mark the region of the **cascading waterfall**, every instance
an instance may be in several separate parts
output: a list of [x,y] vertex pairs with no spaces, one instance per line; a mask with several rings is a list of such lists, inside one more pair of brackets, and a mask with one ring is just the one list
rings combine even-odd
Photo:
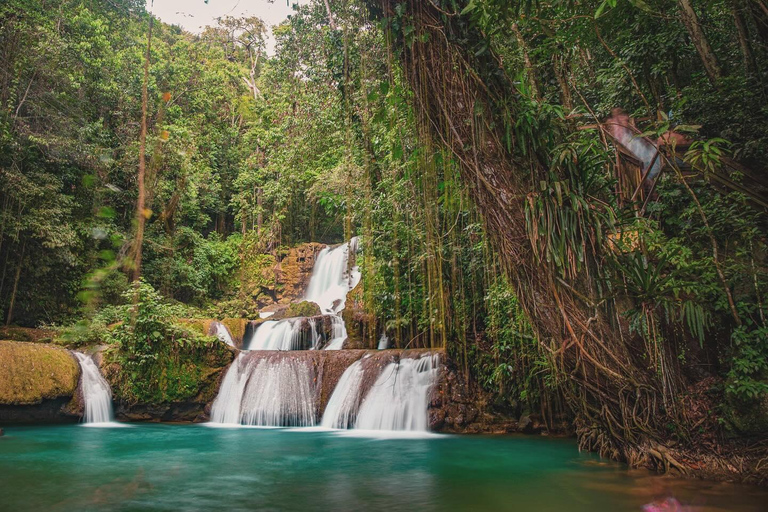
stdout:
[[[244,342],[243,350],[303,350],[316,348],[320,340],[320,336],[317,329],[316,319],[300,317],[281,320],[271,320],[260,323],[248,340]],[[306,319],[308,329],[303,328],[303,323]]]
[[234,341],[229,331],[225,325],[219,322],[215,322],[214,327],[215,331],[214,332],[218,339],[223,342],[230,346],[235,347]]
[[364,374],[364,370],[361,361],[356,361],[345,370],[336,386],[323,414],[321,425],[326,428],[345,429],[352,427],[357,414],[360,403],[360,397]]
[[357,266],[348,269],[350,253],[354,254],[358,247],[358,237],[353,237],[348,243],[340,245],[334,248],[327,247],[321,250],[317,258],[306,294],[305,300],[317,303],[320,307],[323,314],[336,314],[344,309],[347,293],[359,283],[361,274]]
[[379,340],[377,348],[379,350],[384,350],[389,348],[389,339],[386,334],[387,333],[382,333],[382,334]]
[[402,359],[397,363],[390,363],[383,370],[361,403],[354,428],[369,430],[399,430],[422,431],[428,430],[428,407],[429,393],[437,377],[439,366],[439,357],[435,354],[430,354],[417,359],[409,358]]
[[428,427],[428,410],[429,394],[438,376],[440,359],[438,354],[430,353],[418,358],[404,358],[399,361],[387,364],[378,375],[374,383],[362,398],[365,382],[370,381],[365,375],[371,371],[378,371],[379,366],[375,364],[365,364],[368,355],[349,366],[342,375],[326,407],[321,423],[322,427],[342,429],[427,431]]
[[311,368],[306,360],[279,354],[271,354],[265,357],[258,356],[254,353],[246,354],[241,353],[227,372],[211,411],[211,421],[215,423],[261,426],[312,426],[316,423],[315,400],[315,377]]
[[108,423],[113,420],[112,399],[112,393],[109,385],[100,373],[97,366],[91,357],[79,352],[74,352],[81,369],[81,388],[85,410],[83,419],[84,423],[96,424],[101,423]]
[[348,336],[345,324],[342,318],[337,315],[330,315],[331,325],[331,333],[332,337],[325,347],[325,350],[339,350],[343,348],[343,345]]

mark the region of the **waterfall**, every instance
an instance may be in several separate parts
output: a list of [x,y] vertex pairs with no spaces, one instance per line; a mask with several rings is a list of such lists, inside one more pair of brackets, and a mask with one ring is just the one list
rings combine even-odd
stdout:
[[309,327],[310,345],[310,349],[315,350],[317,346],[320,339],[320,335],[317,329],[316,320],[315,318],[309,318],[308,321]]
[[109,385],[100,373],[97,366],[91,357],[79,352],[74,352],[81,369],[81,388],[84,405],[84,414],[83,421],[86,423],[107,423],[111,422],[113,418],[112,403],[112,393]]
[[336,386],[323,414],[321,425],[326,428],[346,429],[351,427],[354,423],[360,403],[360,397],[364,374],[363,366],[361,361],[356,361],[345,370]]
[[387,333],[382,333],[382,334],[379,340],[377,348],[379,350],[384,350],[389,348],[389,339],[386,334]]
[[315,263],[309,285],[306,293],[305,300],[317,303],[324,314],[336,314],[344,309],[347,292],[358,284],[361,275],[357,265],[348,271],[349,257],[350,252],[356,253],[358,245],[358,238],[354,237],[349,242],[333,248],[325,247],[319,254]]
[[254,352],[247,354],[241,353],[227,372],[211,411],[211,421],[215,423],[252,425],[257,426],[312,426],[316,422],[315,399],[316,388],[314,372],[307,360],[280,354],[259,355]]
[[397,363],[390,363],[383,370],[361,403],[355,423],[355,429],[376,430],[399,430],[426,431],[428,427],[428,403],[430,390],[436,380],[439,367],[439,357],[434,353],[417,359],[409,358],[402,359]]
[[[301,317],[281,320],[269,320],[259,324],[248,339],[243,344],[243,350],[300,350],[313,349],[317,347],[320,337],[315,319]],[[306,319],[307,329],[303,324]]]
[[229,331],[225,325],[220,322],[214,322],[214,333],[218,338],[221,341],[225,343],[230,346],[235,347],[234,341]]
[[337,315],[329,315],[330,317],[332,329],[332,336],[325,348],[325,350],[339,350],[343,348],[343,345],[348,336],[345,324],[342,318]]

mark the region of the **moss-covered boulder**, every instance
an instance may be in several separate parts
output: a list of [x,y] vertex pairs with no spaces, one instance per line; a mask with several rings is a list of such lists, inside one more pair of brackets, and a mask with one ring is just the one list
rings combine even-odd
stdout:
[[295,303],[290,303],[287,307],[277,310],[273,316],[268,319],[275,320],[286,318],[305,317],[313,317],[323,315],[320,306],[313,302],[307,301],[302,301]]
[[80,370],[78,363],[70,352],[60,347],[44,344],[26,342],[0,341],[0,423],[22,423],[27,422],[76,420],[79,416],[78,405],[76,400]]
[[232,338],[235,342],[237,346],[241,346],[245,335],[246,329],[249,323],[249,320],[241,318],[225,318],[220,321],[229,331]]

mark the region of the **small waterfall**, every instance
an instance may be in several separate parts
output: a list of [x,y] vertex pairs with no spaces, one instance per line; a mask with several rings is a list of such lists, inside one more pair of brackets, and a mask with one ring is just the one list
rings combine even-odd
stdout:
[[214,322],[213,326],[215,330],[214,329],[214,333],[218,338],[221,341],[232,347],[235,347],[235,343],[229,331],[225,325],[220,322]]
[[325,350],[339,350],[343,348],[344,343],[347,339],[348,336],[345,324],[342,318],[337,315],[327,315],[330,317],[332,330],[332,336],[325,348]]
[[361,275],[357,265],[348,271],[349,256],[350,252],[356,253],[358,245],[358,238],[354,237],[348,243],[340,245],[332,249],[327,247],[320,252],[317,258],[306,294],[305,300],[317,303],[324,314],[336,314],[344,309],[347,293],[358,284]]
[[307,360],[293,357],[280,357],[284,354],[270,354],[264,357],[259,356],[255,353],[245,354],[241,353],[226,374],[217,397],[212,406],[211,421],[215,423],[252,425],[257,426],[312,426],[316,422],[315,399],[315,390],[316,380],[310,364]]
[[309,327],[310,345],[310,349],[313,350],[317,348],[320,339],[320,335],[317,329],[317,323],[315,318],[309,318],[308,321]]
[[259,312],[259,318],[261,319],[265,319],[270,317],[274,315],[275,313],[274,311],[266,312],[263,311]]
[[[301,317],[281,320],[269,320],[257,325],[255,330],[243,345],[243,350],[304,350],[316,348],[320,339],[315,319]],[[303,325],[306,320],[307,324]]]
[[81,388],[84,404],[84,414],[83,421],[86,423],[107,423],[113,421],[112,399],[111,401],[112,393],[109,385],[100,373],[97,366],[91,357],[79,352],[74,352],[81,369]]
[[390,363],[383,370],[361,403],[355,423],[355,429],[378,430],[399,430],[428,431],[428,407],[429,393],[437,377],[439,366],[439,355],[431,354],[417,359],[409,358],[402,359],[397,363]]
[[351,427],[354,423],[360,403],[360,397],[364,374],[364,370],[361,361],[356,361],[345,370],[336,386],[323,414],[321,425],[326,428],[346,429]]
[[379,350],[384,350],[389,348],[389,339],[386,334],[387,333],[382,333],[382,334],[379,340],[377,348]]

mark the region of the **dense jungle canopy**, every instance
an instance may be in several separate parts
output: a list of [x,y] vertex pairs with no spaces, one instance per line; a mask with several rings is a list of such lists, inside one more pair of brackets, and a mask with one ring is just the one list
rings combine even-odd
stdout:
[[117,319],[114,308],[131,302],[132,281],[140,277],[178,317],[255,317],[262,305],[273,259],[301,242],[337,243],[360,235],[364,337],[372,343],[384,332],[396,347],[444,347],[465,378],[483,388],[498,411],[539,413],[546,423],[575,431],[583,447],[632,463],[687,470],[686,453],[705,453],[719,460],[737,452],[756,475],[764,471],[768,425],[768,215],[768,4],[763,0],[315,0],[274,29],[275,55],[265,53],[266,26],[260,19],[224,17],[197,35],[154,19],[139,0],[5,0],[0,6],[0,306],[5,325],[70,327],[76,336],[89,337]]

